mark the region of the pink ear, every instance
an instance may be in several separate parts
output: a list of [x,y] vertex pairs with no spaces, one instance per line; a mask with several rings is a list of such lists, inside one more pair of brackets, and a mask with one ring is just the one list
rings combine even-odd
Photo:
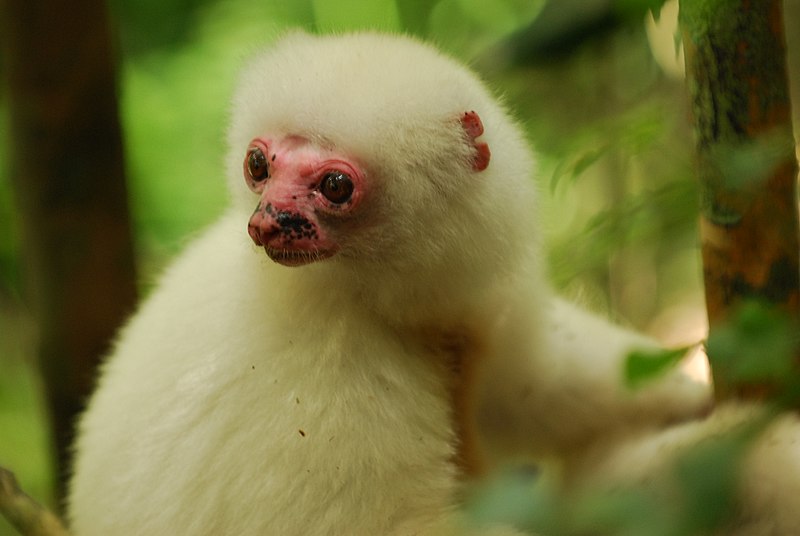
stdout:
[[473,161],[472,168],[476,171],[483,171],[488,167],[491,155],[491,153],[487,143],[475,140],[484,133],[484,128],[481,120],[478,114],[474,111],[470,111],[464,113],[461,119],[462,128],[464,129],[476,150]]

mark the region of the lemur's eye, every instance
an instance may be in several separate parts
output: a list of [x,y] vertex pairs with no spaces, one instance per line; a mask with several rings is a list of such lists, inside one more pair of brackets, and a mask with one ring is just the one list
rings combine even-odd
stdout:
[[245,162],[245,169],[246,177],[251,183],[255,184],[263,181],[269,178],[269,163],[267,158],[262,149],[256,146],[251,146],[248,150]]
[[354,185],[350,177],[346,174],[340,171],[331,171],[325,174],[320,185],[319,189],[323,196],[331,202],[337,204],[341,204],[347,202],[351,198],[354,191]]

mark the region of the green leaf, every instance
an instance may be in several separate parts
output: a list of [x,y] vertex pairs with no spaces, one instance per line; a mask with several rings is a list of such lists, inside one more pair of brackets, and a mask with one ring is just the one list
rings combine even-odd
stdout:
[[564,159],[556,166],[550,179],[550,192],[554,194],[558,186],[565,179],[573,182],[585,171],[602,158],[608,155],[609,146],[603,146],[601,147],[587,150],[579,155],[572,161]]
[[742,304],[731,320],[711,332],[708,342],[708,356],[713,370],[724,375],[733,382],[755,382],[768,381],[785,386],[792,378],[793,360],[798,348],[798,342],[793,322],[786,314],[768,305],[755,300],[751,300]]
[[777,167],[788,158],[793,158],[793,146],[784,142],[787,138],[787,133],[779,131],[774,131],[751,140],[722,143],[712,148],[711,155],[713,162],[721,173],[724,187],[733,190],[745,190],[764,187],[765,182],[771,177]]
[[673,533],[678,535],[693,534],[714,534],[727,533],[723,528],[730,527],[730,522],[738,516],[740,507],[738,497],[742,465],[746,455],[754,443],[780,413],[776,413],[775,408],[764,408],[762,412],[726,431],[720,431],[687,449],[683,453],[674,463],[674,476],[683,497],[679,530]]
[[685,347],[671,350],[665,349],[657,349],[635,350],[628,355],[625,364],[625,382],[628,387],[634,389],[639,387],[645,383],[655,379],[677,364],[687,353],[690,347]]
[[675,470],[677,478],[686,497],[684,515],[684,534],[705,534],[723,527],[735,512],[737,484],[741,458],[751,442],[749,435],[741,431],[697,445],[677,462]]

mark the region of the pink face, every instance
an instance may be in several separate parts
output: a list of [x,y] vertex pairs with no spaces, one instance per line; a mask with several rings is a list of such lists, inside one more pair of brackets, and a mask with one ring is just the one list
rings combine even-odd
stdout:
[[[260,200],[249,221],[248,231],[255,244],[264,248],[268,256],[274,261],[287,266],[299,266],[331,257],[339,250],[338,241],[330,234],[331,223],[352,216],[364,195],[365,186],[364,175],[358,164],[343,155],[318,147],[300,136],[287,136],[282,138],[257,137],[250,144],[243,163],[245,180],[252,191],[261,194]],[[325,220],[325,225],[321,224],[320,219]]]
[[[264,248],[268,256],[274,261],[287,266],[298,266],[332,257],[340,248],[336,234],[342,223],[356,214],[369,189],[363,170],[353,158],[318,146],[303,137],[290,135],[282,137],[262,136],[252,140],[245,156],[243,166],[245,179],[250,189],[262,196],[249,221],[248,231],[255,244]],[[471,167],[474,172],[481,172],[488,167],[491,155],[487,144],[479,139],[485,130],[480,118],[475,111],[467,111],[460,115],[460,127],[464,133],[465,142],[473,148]]]

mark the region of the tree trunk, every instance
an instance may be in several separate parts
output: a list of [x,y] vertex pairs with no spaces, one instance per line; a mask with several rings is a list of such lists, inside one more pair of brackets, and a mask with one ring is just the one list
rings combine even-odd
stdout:
[[0,41],[3,45],[11,127],[10,168],[20,213],[27,291],[39,328],[38,358],[44,380],[57,455],[58,496],[62,498],[75,417],[90,391],[95,367],[124,316],[131,311],[135,298],[135,268],[124,175],[121,133],[117,110],[115,65],[106,7],[102,0],[78,0],[64,3],[56,0],[0,0]]
[[[780,310],[798,327],[800,291],[797,192],[797,169],[791,123],[782,8],[782,0],[682,0],[681,5],[681,24],[686,55],[687,81],[690,94],[697,144],[697,170],[702,192],[701,236],[706,298],[711,332],[723,324],[743,301],[753,299]],[[762,382],[743,383],[731,376],[725,362],[717,362],[710,356],[718,401],[733,397],[759,399],[770,396],[775,386]]]

